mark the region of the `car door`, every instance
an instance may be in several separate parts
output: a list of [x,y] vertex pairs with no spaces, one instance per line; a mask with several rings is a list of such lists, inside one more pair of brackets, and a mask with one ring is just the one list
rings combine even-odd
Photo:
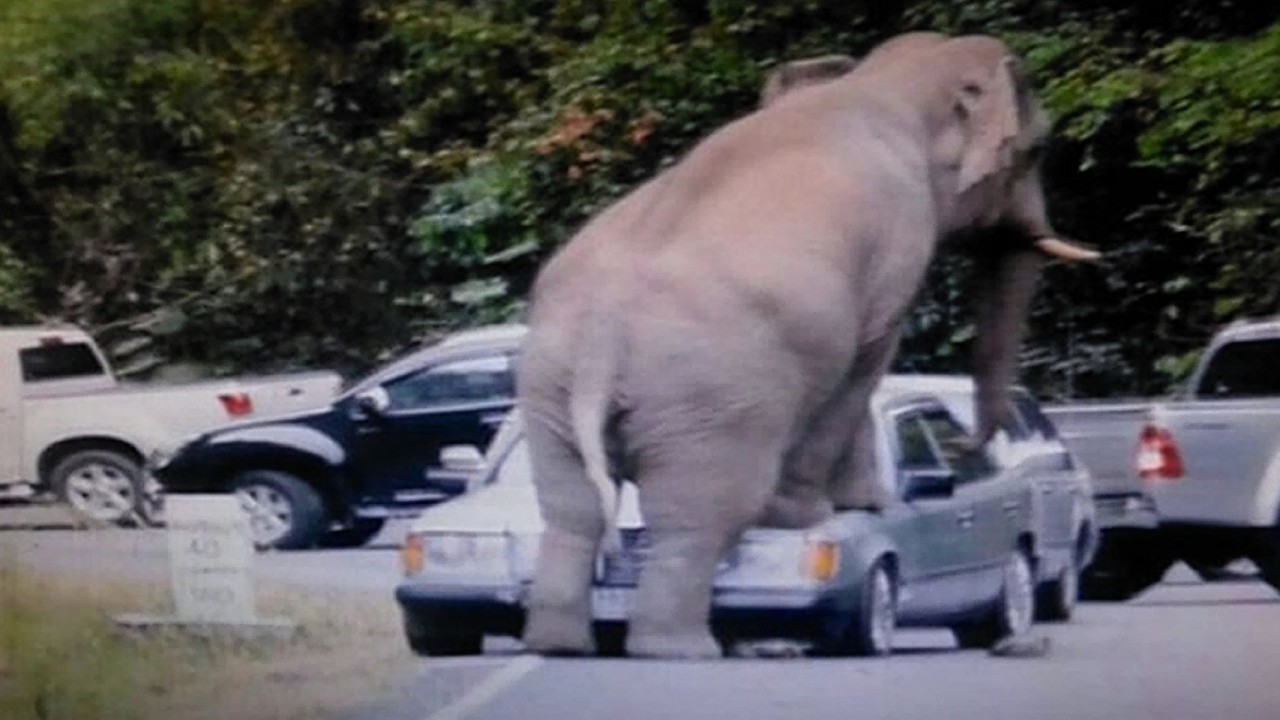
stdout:
[[1040,411],[1036,401],[1024,392],[1018,391],[1013,397],[1016,410],[1027,430],[1026,436],[1013,441],[1015,446],[1022,446],[1017,456],[1022,459],[1023,470],[1030,474],[1042,515],[1036,524],[1039,529],[1041,542],[1057,554],[1064,554],[1074,547],[1077,527],[1080,523],[1085,503],[1091,502],[1087,489],[1080,481],[1065,448],[1058,439],[1056,429]]
[[963,556],[957,560],[958,569],[949,588],[958,606],[983,602],[999,589],[1001,578],[1001,568],[1015,545],[1019,527],[1027,510],[1026,483],[1013,480],[1007,473],[1002,473],[985,450],[969,451],[963,446],[969,437],[962,425],[945,409],[939,407],[926,410],[920,417],[936,444],[942,460],[956,476],[955,498],[964,539],[956,548]]
[[465,480],[445,473],[440,467],[440,450],[449,445],[473,445],[483,453],[514,404],[513,359],[507,352],[492,352],[451,359],[388,381],[380,385],[385,395],[382,409],[376,412],[355,410],[357,462],[365,502],[428,502],[460,493],[465,489]]
[[[906,621],[915,615],[932,616],[954,609],[958,594],[964,592],[965,580],[963,574],[967,560],[976,553],[968,500],[953,496],[906,499],[889,510],[886,525],[900,551],[904,589],[900,611]],[[899,495],[903,494],[905,479],[912,473],[946,473],[951,471],[943,460],[923,418],[928,406],[916,406],[891,414],[890,421],[894,459],[899,479]]]

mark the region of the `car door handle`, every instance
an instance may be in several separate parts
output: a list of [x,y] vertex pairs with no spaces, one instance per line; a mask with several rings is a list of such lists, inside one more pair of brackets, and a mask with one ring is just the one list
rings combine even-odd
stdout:
[[484,425],[492,427],[500,425],[507,418],[507,413],[491,413],[480,416],[479,422]]
[[1045,484],[1040,486],[1041,493],[1046,495],[1053,494],[1057,491],[1054,485]]
[[975,516],[975,512],[971,510],[957,512],[957,522],[961,527],[966,529],[972,527]]
[[1012,515],[1017,513],[1021,506],[1021,502],[1016,500],[1006,501],[1002,504],[1002,510],[1007,514]]

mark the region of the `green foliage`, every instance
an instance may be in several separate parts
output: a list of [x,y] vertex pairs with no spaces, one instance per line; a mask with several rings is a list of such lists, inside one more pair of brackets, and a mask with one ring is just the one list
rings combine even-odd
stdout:
[[[1104,267],[1049,267],[1032,319],[1023,379],[1050,396],[1157,392],[1186,374],[1188,360],[1216,326],[1236,316],[1280,312],[1279,182],[1273,171],[1280,143],[1280,13],[1271,3],[1092,0],[779,0],[476,0],[284,0],[258,4],[231,0],[8,0],[0,6],[0,322],[56,317],[89,325],[142,376],[167,364],[196,362],[216,373],[326,365],[352,372],[451,327],[518,317],[537,266],[592,214],[674,160],[714,128],[753,108],[766,69],[782,60],[828,52],[860,54],[887,36],[913,29],[999,34],[1024,56],[1042,97],[1059,122],[1045,171],[1057,227],[1108,252]],[[973,337],[965,259],[943,255],[921,295],[899,365],[913,369],[962,370]]]

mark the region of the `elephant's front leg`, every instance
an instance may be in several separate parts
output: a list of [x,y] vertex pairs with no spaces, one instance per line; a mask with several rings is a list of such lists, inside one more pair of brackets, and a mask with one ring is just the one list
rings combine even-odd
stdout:
[[885,507],[893,501],[893,491],[881,482],[877,460],[875,427],[870,406],[871,398],[888,368],[896,352],[901,330],[896,326],[889,334],[860,348],[850,379],[842,411],[847,419],[848,440],[844,457],[834,465],[829,481],[828,494],[836,509],[879,509]]

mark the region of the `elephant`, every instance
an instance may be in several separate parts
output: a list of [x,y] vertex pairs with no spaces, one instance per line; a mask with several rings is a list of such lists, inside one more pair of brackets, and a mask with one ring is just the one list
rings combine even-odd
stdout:
[[871,49],[861,60],[835,55],[784,64],[769,76],[755,109],[706,135],[678,160],[589,219],[539,270],[533,283],[517,380],[539,508],[544,520],[523,636],[528,651],[550,655],[592,654],[591,584],[598,556],[618,549],[617,512],[620,479],[634,482],[650,541],[630,615],[625,651],[635,657],[700,659],[721,656],[709,626],[712,584],[719,561],[754,523],[802,526],[845,508],[876,509],[889,500],[875,479],[868,403],[896,351],[901,330],[939,244],[956,245],[974,256],[980,267],[974,356],[977,420],[971,447],[982,447],[1010,417],[1008,390],[1040,268],[1048,256],[1072,262],[1098,259],[1099,253],[1059,237],[1048,221],[1039,174],[1051,121],[1033,94],[1019,58],[998,38],[920,32],[896,36]]

